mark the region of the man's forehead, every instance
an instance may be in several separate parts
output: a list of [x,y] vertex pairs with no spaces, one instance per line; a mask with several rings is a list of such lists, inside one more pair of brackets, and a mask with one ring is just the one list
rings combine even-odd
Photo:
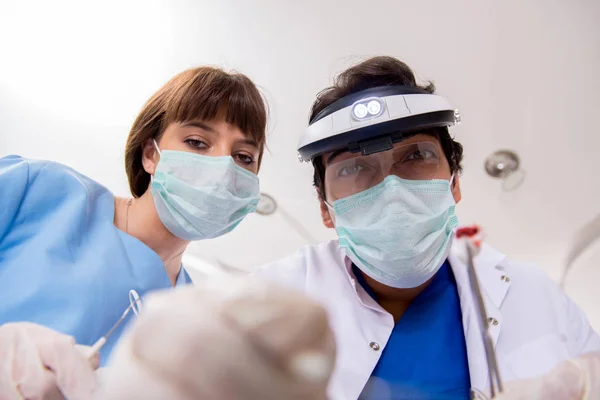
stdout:
[[425,142],[425,141],[434,143],[438,144],[440,142],[439,141],[436,135],[427,133],[419,133],[408,137],[402,141],[395,144],[396,145],[408,144],[412,143],[421,142]]

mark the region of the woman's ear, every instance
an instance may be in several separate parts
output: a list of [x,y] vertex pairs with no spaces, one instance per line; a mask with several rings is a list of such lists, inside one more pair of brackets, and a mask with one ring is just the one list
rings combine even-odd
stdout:
[[148,139],[144,144],[142,150],[142,164],[146,172],[151,175],[154,175],[156,167],[160,158],[160,156],[154,144],[154,139]]
[[454,176],[452,190],[452,194],[456,204],[458,204],[462,198],[462,196],[460,186],[460,181],[457,173]]

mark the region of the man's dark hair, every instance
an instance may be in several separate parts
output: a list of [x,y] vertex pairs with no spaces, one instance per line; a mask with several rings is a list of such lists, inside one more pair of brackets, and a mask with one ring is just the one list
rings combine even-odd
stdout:
[[[348,69],[336,76],[333,86],[326,88],[318,94],[311,110],[309,122],[313,120],[321,111],[339,99],[351,94],[371,88],[383,86],[390,86],[401,85],[419,88],[433,94],[435,90],[434,84],[430,82],[423,86],[417,84],[414,74],[410,67],[398,59],[387,56],[378,56],[366,60]],[[453,140],[446,127],[430,129],[421,133],[436,137],[440,144],[450,165],[451,173],[460,173],[462,169],[463,148],[461,144]],[[313,158],[314,174],[314,185],[317,189],[321,198],[325,201],[325,168],[321,156]]]

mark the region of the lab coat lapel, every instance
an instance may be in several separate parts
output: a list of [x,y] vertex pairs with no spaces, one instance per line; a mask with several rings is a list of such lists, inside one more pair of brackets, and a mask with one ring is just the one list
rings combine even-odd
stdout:
[[[456,241],[448,258],[456,280],[461,305],[463,326],[465,338],[471,382],[471,386],[484,392],[488,393],[488,369],[482,336],[475,307],[475,298],[471,292],[467,270],[467,265],[459,258],[460,250],[455,246],[460,246],[460,242]],[[482,293],[487,314],[490,319],[491,333],[495,347],[502,327],[502,317],[500,313],[500,307],[510,286],[509,281],[496,266],[507,257],[484,244],[480,253],[475,257],[474,262]]]

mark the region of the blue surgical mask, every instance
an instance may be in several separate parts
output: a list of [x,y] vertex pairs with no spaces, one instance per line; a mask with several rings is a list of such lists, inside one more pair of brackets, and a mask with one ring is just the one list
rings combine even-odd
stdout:
[[215,238],[231,231],[250,213],[255,211],[259,200],[259,180],[255,174],[237,165],[231,156],[217,157],[205,156],[187,152],[163,150],[152,180],[151,191],[159,218],[168,230],[176,236],[185,240],[197,240]]
[[451,183],[446,180],[425,180],[415,181],[402,179],[394,175],[389,175],[379,184],[369,189],[345,198],[334,201],[332,205],[335,216],[335,223],[340,245],[356,266],[373,279],[388,286],[399,288],[410,288],[419,286],[431,278],[439,269],[447,257],[453,235],[453,229],[459,224],[455,212],[455,202],[451,192]]

